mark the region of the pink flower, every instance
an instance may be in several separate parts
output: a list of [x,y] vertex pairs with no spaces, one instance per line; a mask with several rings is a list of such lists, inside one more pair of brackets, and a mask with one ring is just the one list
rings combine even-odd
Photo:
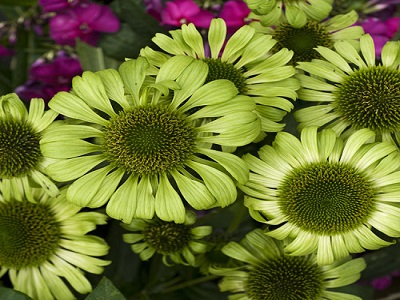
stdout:
[[369,18],[359,23],[364,29],[365,33],[367,33],[371,35],[374,41],[375,45],[375,52],[377,56],[380,56],[382,48],[388,41],[394,37],[399,28],[400,22],[400,17],[393,17],[381,22],[381,20],[377,18]]
[[81,2],[80,0],[39,0],[39,5],[42,7],[43,11],[50,12],[54,12],[63,10],[74,6]]
[[220,18],[224,19],[225,22],[228,28],[228,33],[233,34],[237,30],[248,22],[247,17],[251,11],[248,7],[246,3],[241,0],[230,0],[225,2],[219,15]]
[[118,31],[120,25],[119,21],[110,8],[104,5],[100,5],[95,3],[82,3],[72,8],[59,12],[55,16],[51,18],[49,23],[50,29],[50,35],[58,44],[74,46],[77,38],[91,45],[96,45],[101,32],[107,32],[109,33]]
[[193,0],[176,0],[167,2],[165,9],[162,13],[162,23],[166,25],[171,25],[180,27],[183,24],[193,23],[196,27],[201,28],[209,28],[211,20],[214,17],[212,13],[206,10],[201,9]]

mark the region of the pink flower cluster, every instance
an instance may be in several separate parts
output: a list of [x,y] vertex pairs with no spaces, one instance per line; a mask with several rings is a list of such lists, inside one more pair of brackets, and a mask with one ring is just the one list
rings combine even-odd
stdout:
[[65,45],[74,46],[77,38],[91,45],[96,45],[101,32],[112,33],[118,31],[120,26],[120,22],[109,7],[85,0],[39,0],[39,3],[42,7],[43,11],[54,13],[49,22],[50,36],[58,45]]
[[385,44],[387,42],[392,39],[399,29],[400,25],[400,17],[391,17],[385,20],[380,19],[372,17],[359,22],[358,25],[361,25],[364,29],[365,33],[369,33],[372,37],[374,41],[375,47],[375,52],[376,56],[380,56],[382,48]]
[[229,0],[220,5],[213,5],[207,8],[202,8],[194,0],[179,0],[167,1],[164,8],[160,0],[147,0],[145,2],[148,13],[158,19],[161,24],[164,25],[179,27],[183,24],[193,23],[197,28],[208,29],[212,18],[218,17],[224,19],[231,34],[232,33],[248,22],[247,18],[250,12],[250,10],[244,1],[240,0]]
[[58,51],[54,57],[50,59],[40,58],[35,61],[31,66],[29,72],[29,78],[27,82],[16,88],[15,92],[18,94],[21,99],[28,101],[32,98],[41,98],[48,102],[58,91],[69,91],[71,88],[71,82],[73,77],[81,74],[83,70],[77,57],[64,51]]

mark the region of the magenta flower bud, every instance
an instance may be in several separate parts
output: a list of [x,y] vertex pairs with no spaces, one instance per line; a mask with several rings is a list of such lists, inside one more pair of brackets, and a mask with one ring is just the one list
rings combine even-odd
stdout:
[[220,18],[224,19],[225,22],[228,28],[228,33],[233,34],[237,30],[244,25],[248,23],[247,18],[251,11],[245,2],[241,0],[230,0],[225,2],[219,15]]
[[110,33],[118,31],[120,26],[120,22],[109,7],[93,3],[80,3],[80,4],[70,9],[58,13],[50,19],[49,25],[50,27],[50,35],[58,44],[74,46],[77,38],[91,45],[96,45],[101,32],[106,32]]
[[166,6],[165,9],[162,13],[162,23],[166,25],[170,25],[179,27],[183,24],[193,23],[196,27],[201,28],[209,28],[211,20],[214,17],[212,13],[206,10],[201,9],[194,1],[190,0],[175,0],[173,1],[166,2]]
[[79,75],[83,72],[82,68],[78,59],[74,57],[69,56],[63,52],[60,52],[54,59],[53,61],[47,61],[43,59],[39,59],[32,64],[30,71],[30,79],[35,81],[39,81],[44,84],[55,85],[62,85],[66,84],[71,85],[71,81],[74,76]]
[[375,47],[375,55],[380,56],[383,47],[388,41],[394,37],[399,28],[400,22],[400,17],[394,17],[383,21],[377,18],[368,18],[365,20],[358,23],[364,28],[365,33],[370,34],[374,41]]
[[70,8],[76,5],[80,2],[83,2],[80,0],[39,0],[39,4],[45,12],[55,12]]

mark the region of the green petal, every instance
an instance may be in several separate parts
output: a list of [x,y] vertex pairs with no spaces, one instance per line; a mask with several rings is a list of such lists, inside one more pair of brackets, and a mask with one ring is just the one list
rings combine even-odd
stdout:
[[96,170],[89,173],[81,177],[72,183],[68,189],[67,194],[67,199],[72,203],[78,206],[83,207],[87,207],[93,200],[93,198],[97,193],[103,183],[104,180],[107,175],[112,169],[112,168],[108,166]]
[[304,11],[297,7],[291,5],[287,5],[286,8],[285,13],[288,23],[291,25],[295,28],[300,28],[304,26],[307,22],[307,16],[304,12]]
[[63,276],[73,288],[81,294],[85,294],[91,291],[91,284],[84,275],[78,268],[74,267],[56,255],[53,255],[48,259],[53,263],[54,267],[54,273],[59,274],[61,273]]
[[24,120],[27,116],[28,112],[24,104],[19,98],[17,94],[13,93],[10,93],[0,97],[0,117],[1,119],[5,119]]
[[42,154],[47,157],[66,158],[76,157],[94,152],[101,151],[102,147],[99,145],[93,144],[83,140],[72,139],[67,141],[69,142],[63,141],[59,141],[49,142],[42,144],[41,148],[42,150]]
[[[195,60],[194,58],[187,56],[180,55],[178,56],[174,56],[167,60],[161,67],[157,75],[156,79],[156,83],[166,80],[176,80],[188,66],[192,64]],[[180,81],[179,84],[186,88],[189,83],[189,86],[195,82],[188,80],[187,81],[185,76],[182,76],[185,82]],[[199,69],[198,65],[203,65],[200,63],[195,63],[190,67],[193,68],[196,66]],[[191,72],[186,71],[185,75],[191,75]],[[201,71],[194,69],[200,73]],[[192,73],[195,70],[191,69]]]
[[120,66],[118,70],[120,74],[125,87],[130,94],[132,95],[135,105],[143,105],[142,101],[146,101],[146,99],[141,99],[140,95],[140,91],[144,82],[147,72],[150,66],[146,58],[140,57],[135,60],[130,60],[123,62]]
[[323,294],[323,295],[326,299],[333,300],[361,300],[363,299],[357,296],[344,293],[328,291],[324,291]]
[[52,124],[45,132],[40,142],[43,146],[41,147],[45,147],[44,145],[49,142],[62,141],[66,144],[69,140],[78,139],[85,139],[95,137],[103,137],[103,132],[93,127],[84,125],[71,125],[64,123],[59,123],[57,122]]
[[136,198],[137,193],[138,177],[132,174],[115,192],[111,197],[107,205],[106,210],[107,214],[111,217],[115,219],[120,220],[124,223],[129,224],[132,220],[136,209],[137,197]]
[[[175,91],[174,92],[174,96],[170,105],[171,109],[177,109],[180,105],[183,111],[188,104],[186,103],[182,105],[191,95],[197,91],[203,89],[203,85],[206,79],[208,72],[208,68],[207,64],[202,61],[196,60],[191,59],[193,58],[183,59],[183,57],[180,57],[175,60],[183,63],[176,65],[183,67],[184,62],[186,66],[184,70],[179,70],[181,75],[176,78],[176,82],[180,85],[180,89]],[[171,69],[175,69],[173,65],[171,65]],[[189,99],[187,102],[191,101]]]
[[[298,90],[298,95],[299,99],[306,101],[325,102],[333,102],[336,100],[336,96],[330,92],[321,91],[315,90],[303,89]],[[305,109],[310,109],[310,107],[305,107],[307,108],[302,108]],[[331,111],[333,108],[332,106]]]
[[[223,116],[235,112],[252,111],[256,109],[256,105],[253,98],[248,96],[242,95],[238,95],[227,102],[211,105],[204,106],[198,110],[187,117],[187,120],[191,120],[203,118],[213,118]],[[286,104],[284,99],[280,99],[278,100],[269,102],[271,105],[275,104],[285,106],[282,103]],[[288,101],[289,105],[292,104]]]
[[333,250],[331,242],[331,237],[329,236],[320,236],[319,239],[317,251],[317,261],[318,265],[323,265],[332,264],[335,260],[335,258],[333,254]]
[[211,53],[211,58],[216,59],[218,58],[224,43],[225,43],[227,29],[224,20],[220,18],[215,18],[211,20],[210,27],[208,33],[208,40]]
[[[316,49],[317,52],[328,61],[333,64],[340,68],[343,71],[347,73],[352,73],[352,68],[351,68],[346,60],[336,52],[326,47],[318,46]],[[307,77],[311,79],[311,77],[303,75],[299,76],[306,77]]]
[[400,44],[397,40],[397,42],[391,42],[389,41],[383,46],[381,54],[381,58],[383,66],[395,69],[397,69],[399,64],[400,64]]
[[357,22],[358,18],[358,15],[356,11],[353,10],[345,14],[340,14],[328,19],[327,21],[323,22],[324,27],[325,27],[328,32],[332,32],[340,30],[350,26]]
[[304,154],[309,162],[316,162],[320,160],[319,156],[319,152],[317,138],[317,131],[318,127],[314,126],[310,126],[312,127],[307,127],[302,130],[301,135],[301,141],[303,145],[304,149]]
[[39,125],[40,123],[40,121],[44,113],[45,105],[43,99],[36,98],[32,98],[29,104],[29,114],[27,120],[27,121],[35,126]]
[[248,181],[249,175],[249,170],[246,164],[243,160],[236,156],[232,154],[209,149],[202,148],[198,150],[198,152],[207,156],[216,161],[226,169],[240,184],[244,184]]
[[91,156],[87,156],[79,157],[58,161],[50,165],[46,168],[46,172],[55,180],[60,182],[73,180],[85,174],[105,160],[102,155],[93,155]]
[[155,210],[158,217],[162,220],[169,222],[184,223],[185,219],[185,209],[181,198],[172,186],[169,180],[165,174],[161,174],[160,176],[158,189],[155,198]]
[[44,189],[47,193],[48,194],[53,197],[56,197],[59,193],[58,187],[56,185],[52,180],[43,174],[43,173],[36,170],[32,170],[34,171],[31,171],[30,177]]
[[366,68],[367,66],[364,61],[358,53],[356,49],[352,46],[352,44],[346,41],[339,41],[334,44],[335,49],[338,53],[347,60],[360,68]]
[[[248,242],[248,250],[252,252],[256,257],[260,259],[260,261],[265,261],[278,258],[282,255],[280,247],[279,247],[281,243],[268,236],[264,234],[262,230],[256,229],[248,233],[245,237],[245,241]],[[268,249],[268,251],[264,250]]]
[[112,172],[112,173],[108,174],[104,180],[103,179],[103,183],[98,190],[96,195],[91,199],[93,200],[86,205],[89,207],[100,207],[106,203],[111,197],[116,190],[123,177],[125,173],[122,169],[117,169]]
[[229,63],[234,63],[241,54],[242,54],[243,50],[251,39],[255,33],[255,29],[247,25],[244,25],[231,36],[226,45],[221,57],[221,61]]
[[68,117],[101,125],[106,126],[109,122],[101,117],[97,114],[80,98],[70,93],[64,92],[58,92],[52,99],[48,104],[50,108],[59,113]]
[[253,77],[249,78],[246,79],[246,83],[252,85],[250,84],[267,83],[280,81],[282,80],[290,77],[296,74],[296,69],[291,66],[280,66],[282,67],[272,68],[267,71],[269,72],[264,72]]
[[298,62],[298,64],[297,68],[301,69],[307,72],[318,76],[329,80],[330,81],[337,82],[341,82],[344,76],[344,73],[338,69],[338,68],[333,65],[329,67],[325,65],[318,64],[311,62]]
[[285,247],[285,251],[289,251],[290,255],[299,256],[307,255],[311,253],[315,253],[317,250],[319,241],[318,236],[314,235],[316,234],[305,232],[301,232],[290,244]]
[[308,163],[304,155],[304,150],[303,146],[299,140],[295,137],[289,133],[285,132],[279,132],[276,137],[274,143],[275,143],[275,147],[278,153],[282,159],[286,161],[294,167],[300,166],[298,164],[305,165]]
[[234,64],[235,68],[239,69],[257,60],[263,59],[265,56],[276,43],[276,40],[272,40],[272,36],[268,35],[262,35],[253,38],[244,50],[239,61]]
[[179,190],[182,194],[184,199],[194,208],[197,210],[202,210],[207,209],[215,205],[216,201],[214,197],[210,192],[206,186],[201,182],[184,175],[177,171],[173,170],[171,173],[177,185]]
[[202,37],[200,33],[196,28],[193,23],[189,23],[188,25],[184,24],[182,26],[182,35],[185,41],[194,51],[196,55],[199,59],[203,59],[205,57],[204,52],[203,38]]
[[319,134],[318,138],[318,142],[319,156],[321,161],[326,161],[331,154],[335,146],[337,138],[335,133],[333,130],[329,129],[325,129]]
[[94,73],[89,71],[84,71],[82,76],[77,76],[73,78],[72,83],[73,91],[90,106],[100,110],[106,113],[111,117],[116,115],[107,95],[101,77]]
[[[205,84],[199,88],[194,91],[192,96],[187,101],[180,109],[183,111],[185,111],[195,107],[202,106],[217,104],[221,103],[226,102],[234,97],[239,93],[233,82],[225,79],[218,79]],[[222,90],[225,93],[221,93]]]
[[322,80],[303,74],[297,74],[296,76],[300,81],[301,85],[303,88],[307,88],[312,90],[323,91],[331,92],[337,89],[335,86],[328,83]]
[[349,137],[344,147],[340,161],[345,162],[349,162],[359,149],[360,147],[366,143],[375,136],[375,133],[370,130],[366,128],[359,130]]
[[137,200],[136,209],[134,215],[135,218],[150,219],[154,218],[155,208],[155,199],[153,195],[153,188],[148,177],[149,176],[145,176],[140,179],[137,188]]
[[159,33],[157,33],[152,39],[153,42],[162,49],[168,53],[175,55],[185,55],[185,53],[182,48],[181,44],[179,43],[174,39],[170,38],[169,36]]
[[226,255],[236,259],[237,260],[242,261],[248,263],[252,265],[260,265],[263,261],[259,260],[253,253],[251,253],[247,250],[241,245],[235,242],[230,242],[222,248],[222,252]]
[[[292,50],[288,50],[287,48],[283,48],[276,53],[264,59],[253,66],[243,73],[245,77],[249,77],[253,76],[257,74],[263,73],[267,70],[286,65],[291,59],[294,53]],[[270,41],[271,45],[273,40]]]
[[399,149],[391,143],[387,143],[383,142],[378,144],[377,144],[366,152],[361,159],[358,160],[355,165],[357,168],[364,169],[368,168],[371,165],[375,162],[379,161],[383,158]]
[[237,195],[237,191],[235,186],[231,179],[227,175],[220,171],[212,167],[192,161],[191,161],[186,164],[200,175],[208,189],[211,193],[216,199],[221,207],[227,206],[233,203],[236,199]]
[[372,38],[369,34],[366,34],[360,37],[360,48],[363,55],[363,57],[369,67],[374,66],[375,66],[375,49],[374,42]]
[[116,70],[112,69],[107,69],[96,72],[96,74],[100,77],[104,87],[107,97],[112,100],[118,103],[125,110],[129,110],[130,105],[126,98],[124,94],[124,87],[122,79],[120,75]]

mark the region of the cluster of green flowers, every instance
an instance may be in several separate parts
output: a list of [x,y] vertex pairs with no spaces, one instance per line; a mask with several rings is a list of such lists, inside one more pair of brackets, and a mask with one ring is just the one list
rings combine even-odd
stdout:
[[[42,99],[31,99],[29,112],[14,93],[0,97],[0,277],[8,272],[14,288],[36,299],[70,299],[75,297],[67,285],[80,293],[89,293],[92,287],[81,271],[99,274],[110,261],[100,258],[108,253],[108,245],[102,238],[86,234],[111,218],[119,221],[128,232],[122,237],[143,260],[148,260],[156,253],[162,255],[164,264],[182,264],[202,268],[202,272],[223,277],[219,289],[232,293],[231,299],[360,299],[356,296],[335,292],[335,288],[356,282],[365,266],[363,258],[351,258],[355,254],[388,246],[400,235],[400,70],[400,42],[387,42],[380,58],[376,58],[372,39],[358,26],[352,26],[358,18],[354,11],[325,20],[332,8],[332,1],[249,1],[252,21],[227,38],[227,27],[222,19],[212,20],[206,43],[193,24],[185,25],[167,35],[157,34],[153,39],[159,50],[145,47],[137,58],[129,58],[116,70],[87,71],[73,79],[72,92],[60,92],[53,97],[47,110]],[[244,208],[259,225],[239,242],[228,242],[218,248],[227,258],[226,264],[205,262],[205,256],[212,248],[206,239],[214,230],[210,225],[196,226],[196,212],[226,207],[236,202],[240,193],[244,194]],[[295,100],[305,106],[294,112],[300,136],[284,131],[284,120],[294,108]],[[271,135],[274,141],[257,148],[258,152],[241,155],[243,147],[263,144]]]

